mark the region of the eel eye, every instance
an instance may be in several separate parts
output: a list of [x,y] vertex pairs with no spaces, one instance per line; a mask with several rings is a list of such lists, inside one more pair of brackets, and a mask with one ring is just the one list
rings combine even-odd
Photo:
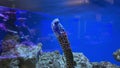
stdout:
[[55,25],[58,25],[59,22],[57,21],[56,20]]

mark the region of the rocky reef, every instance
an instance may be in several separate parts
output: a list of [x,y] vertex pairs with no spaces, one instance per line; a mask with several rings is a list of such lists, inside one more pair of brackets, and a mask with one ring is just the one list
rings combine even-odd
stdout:
[[[2,52],[0,56],[0,68],[67,68],[67,64],[65,55],[62,55],[58,52],[60,51],[47,52],[43,52],[42,49],[42,45],[41,43],[35,44],[33,44],[33,43],[29,41],[25,41],[21,43],[17,43],[14,39],[7,39],[7,40],[3,42],[2,47]],[[120,68],[120,66],[118,66],[107,61],[95,62],[90,62],[88,58],[82,53],[77,53],[73,52],[73,56],[75,65],[74,68]],[[120,60],[120,50],[118,50],[112,54],[114,55],[114,56],[116,60]],[[68,56],[67,58],[69,58]]]
[[[40,55],[38,56],[40,57],[36,58],[36,56],[37,55],[36,52],[40,50],[38,49],[41,49],[40,45],[41,45],[40,43],[38,47],[34,47],[33,49],[28,49],[30,48],[26,46],[26,47],[24,46],[20,47],[21,51],[19,51],[19,58],[18,56],[13,56],[9,57],[1,56],[0,59],[0,67],[3,68],[66,68],[66,61],[64,55],[62,55],[58,52],[60,51],[48,52],[44,52]],[[120,67],[109,62],[104,61],[100,62],[90,62],[88,58],[82,53],[77,53],[73,52],[74,61],[76,62],[75,68],[120,68]],[[37,59],[37,63],[36,60],[36,59]],[[19,50],[19,48],[17,49]],[[27,50],[29,51],[26,51]]]
[[120,62],[120,49],[116,50],[113,54],[113,55],[115,59],[116,60]]
[[[0,57],[0,67],[3,68],[35,68],[36,66],[37,61],[36,63],[36,61],[38,58],[37,57],[39,52],[42,53],[41,49],[42,51],[41,47],[42,45],[43,44],[39,43],[36,45],[28,45],[30,46],[20,43],[22,44],[18,44],[12,48],[9,49],[5,51],[3,51]],[[10,41],[9,43],[11,43]],[[4,49],[6,49],[5,47]]]
[[120,66],[116,66],[116,65],[111,63],[107,61],[102,61],[100,62],[92,62],[91,65],[92,63],[92,68],[120,68]]
[[[55,52],[51,52],[43,53],[43,55],[41,55],[39,61],[36,65],[36,68],[66,68],[66,61],[64,55],[59,55],[61,54],[57,51],[53,51]],[[111,63],[106,61],[96,62],[90,62],[86,56],[85,57],[83,53],[73,53],[74,60],[76,63],[76,64],[75,68],[120,68],[120,67]]]

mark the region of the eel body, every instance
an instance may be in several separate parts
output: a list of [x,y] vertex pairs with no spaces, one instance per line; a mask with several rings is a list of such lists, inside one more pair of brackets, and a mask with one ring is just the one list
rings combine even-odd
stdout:
[[63,27],[60,23],[58,18],[57,18],[53,20],[52,25],[52,29],[58,40],[61,45],[63,51],[65,56],[67,68],[74,68],[74,63],[72,51],[70,47],[70,44],[68,40],[67,35]]

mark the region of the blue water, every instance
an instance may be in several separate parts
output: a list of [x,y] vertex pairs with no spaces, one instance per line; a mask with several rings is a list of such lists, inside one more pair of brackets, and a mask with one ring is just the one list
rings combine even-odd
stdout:
[[[26,12],[25,14],[21,15],[19,15],[19,12],[17,16],[20,17],[25,17],[27,18],[26,25],[28,25],[30,29],[36,29],[37,31],[36,35],[34,36],[33,41],[36,43],[41,42],[43,45],[43,51],[47,51],[45,52],[59,50],[61,54],[62,52],[62,50],[59,43],[57,39],[53,33],[51,27],[51,23],[54,18],[59,18],[61,23],[65,29],[67,34],[68,34],[68,38],[71,45],[72,51],[75,52],[81,52],[92,62],[109,61],[115,64],[120,65],[120,62],[117,62],[114,58],[112,54],[113,54],[113,52],[120,48],[120,41],[119,43],[120,37],[120,19],[119,21],[120,15],[120,10],[116,7],[106,7],[108,8],[100,9],[99,9],[95,11],[94,10],[85,12],[79,13],[76,15],[72,15],[68,16],[66,15],[62,16],[58,15],[52,15],[44,13],[38,12]],[[16,25],[21,25],[17,22],[16,20]]]
[[[59,19],[61,20],[61,22],[66,30],[67,34],[68,32],[68,37],[70,41],[72,50],[74,52],[83,52],[90,60],[91,61],[110,61],[116,64],[120,64],[119,63],[115,61],[112,55],[113,52],[119,48],[120,48],[119,42],[118,39],[119,41],[119,36],[116,35],[119,35],[114,26],[116,24],[109,22],[111,21],[103,22],[105,21],[100,22],[96,22],[94,18],[89,17],[88,20],[86,17],[83,21],[83,19],[79,21],[74,18],[70,19],[63,18]],[[51,35],[52,35],[53,31],[52,33],[51,27],[50,24],[51,26],[51,21],[43,21],[41,24],[40,29],[41,27],[41,35],[39,36],[44,37],[45,37],[45,38],[41,39],[41,41],[43,44],[43,51],[49,51],[60,50],[61,53],[62,51],[58,41],[53,34],[53,36],[48,36]],[[44,39],[46,38],[47,38],[48,39]]]
[[113,57],[113,52],[120,48],[120,42],[119,44],[120,36],[120,23],[119,17],[120,19],[119,10],[118,8],[112,7],[113,8],[101,9],[97,11],[90,11],[77,15],[79,16],[50,16],[50,19],[48,15],[47,18],[47,19],[41,21],[39,26],[41,33],[40,38],[41,36],[41,41],[43,45],[43,51],[50,51],[59,50],[62,54],[62,50],[60,46],[58,41],[54,35],[51,29],[51,23],[53,19],[57,17],[59,18],[61,23],[64,27],[66,31],[68,34],[68,36],[71,46],[73,52],[81,52],[85,54],[89,60],[93,62],[98,61],[98,62],[103,61],[109,61],[115,64],[120,65],[120,63],[116,61]]

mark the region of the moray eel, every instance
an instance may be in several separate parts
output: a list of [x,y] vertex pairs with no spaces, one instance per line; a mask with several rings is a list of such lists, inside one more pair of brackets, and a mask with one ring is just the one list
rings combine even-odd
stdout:
[[54,33],[59,41],[59,43],[60,43],[64,53],[66,61],[67,68],[74,68],[74,63],[72,51],[70,47],[70,44],[68,40],[67,35],[63,27],[60,23],[58,18],[57,18],[53,20],[52,23],[52,29]]

